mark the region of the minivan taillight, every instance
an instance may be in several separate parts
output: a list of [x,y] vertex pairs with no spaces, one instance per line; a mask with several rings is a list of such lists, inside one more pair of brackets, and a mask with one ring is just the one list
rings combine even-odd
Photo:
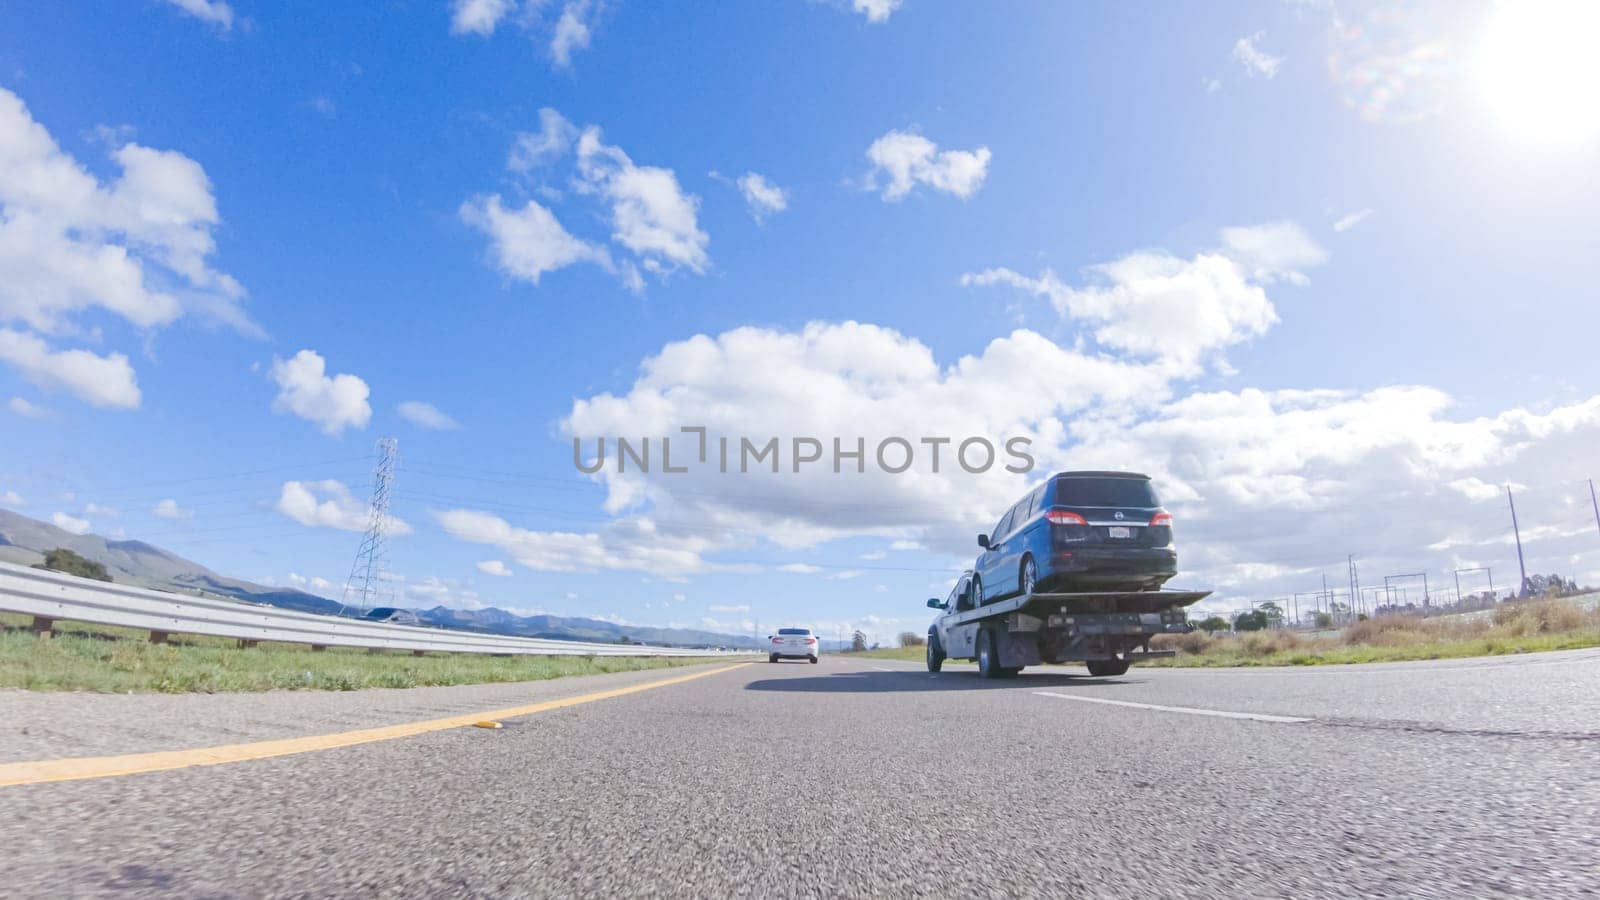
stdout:
[[774,636],[771,640],[773,644],[779,644],[783,643],[783,638]]
[[809,637],[805,639],[805,644],[812,645],[817,643],[817,639],[813,637]]
[[1077,513],[1061,510],[1051,510],[1046,512],[1045,517],[1051,524],[1060,525],[1088,525],[1086,519]]
[[1171,527],[1173,519],[1172,514],[1165,512],[1159,512],[1151,517],[1149,524],[1151,527],[1160,526],[1166,526]]

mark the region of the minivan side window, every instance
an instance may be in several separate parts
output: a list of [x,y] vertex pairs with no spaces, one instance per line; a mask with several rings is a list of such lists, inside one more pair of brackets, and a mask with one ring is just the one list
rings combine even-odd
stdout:
[[1006,513],[997,524],[991,537],[991,542],[997,543],[1007,535],[1014,517],[1015,507],[1014,507]]
[[1033,492],[1027,497],[1027,511],[1024,517],[1025,520],[1033,518],[1040,510],[1040,504],[1046,487],[1042,485]]

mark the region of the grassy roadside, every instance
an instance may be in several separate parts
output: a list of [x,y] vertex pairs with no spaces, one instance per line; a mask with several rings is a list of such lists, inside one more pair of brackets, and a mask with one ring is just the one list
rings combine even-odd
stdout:
[[[9,630],[0,634],[0,687],[41,691],[150,692],[176,693],[281,690],[346,690],[542,680],[567,676],[676,667],[712,661],[700,658],[658,658],[561,656],[542,657],[493,657],[465,654],[429,654],[416,658],[407,653],[370,654],[365,650],[333,648],[317,653],[302,645],[265,643],[241,650],[230,640],[193,636],[174,636],[169,644],[149,644],[143,631],[57,622],[57,635],[44,641],[25,631]],[[0,614],[0,623],[15,629],[27,622],[27,618]]]
[[[1492,618],[1467,621],[1390,616],[1354,623],[1337,637],[1312,639],[1287,630],[1211,636],[1203,632],[1156,637],[1153,648],[1177,650],[1177,656],[1139,665],[1170,667],[1292,666],[1459,658],[1600,647],[1600,610],[1584,610],[1569,601],[1553,600],[1508,605],[1496,610]],[[922,661],[925,651],[920,647],[882,649],[854,654],[850,657]]]

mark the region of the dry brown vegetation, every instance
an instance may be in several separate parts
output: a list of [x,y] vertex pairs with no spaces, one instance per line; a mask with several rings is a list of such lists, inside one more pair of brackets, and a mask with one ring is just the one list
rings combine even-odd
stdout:
[[1357,622],[1345,628],[1337,638],[1308,638],[1294,632],[1280,630],[1214,636],[1201,632],[1157,637],[1152,643],[1154,648],[1178,650],[1177,657],[1156,664],[1185,666],[1296,665],[1458,657],[1580,648],[1600,645],[1600,609],[1586,611],[1569,600],[1545,600],[1504,605],[1486,617],[1447,616],[1430,619],[1393,615]]

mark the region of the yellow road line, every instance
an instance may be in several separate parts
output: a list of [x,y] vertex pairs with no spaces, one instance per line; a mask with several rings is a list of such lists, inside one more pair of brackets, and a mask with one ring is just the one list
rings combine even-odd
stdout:
[[482,721],[514,718],[622,696],[681,683],[736,669],[750,663],[739,664],[603,691],[526,705],[388,726],[312,736],[194,749],[0,764],[0,787],[127,775],[191,767],[219,765],[396,739],[472,725]]

